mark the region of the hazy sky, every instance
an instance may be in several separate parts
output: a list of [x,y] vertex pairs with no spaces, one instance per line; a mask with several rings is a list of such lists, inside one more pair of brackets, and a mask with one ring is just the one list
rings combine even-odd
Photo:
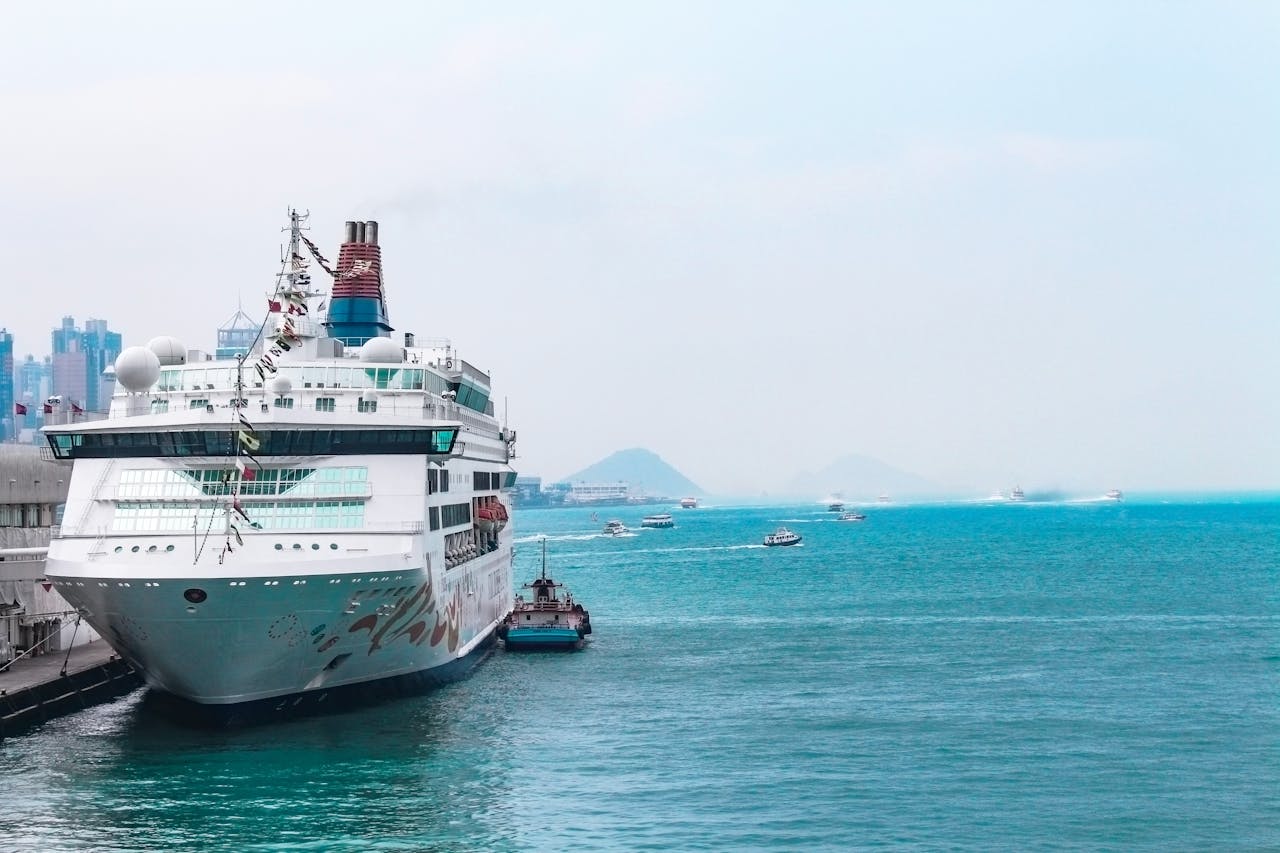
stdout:
[[520,435],[520,470],[555,479],[624,447],[649,447],[709,490],[755,493],[849,453],[863,453],[945,484],[977,488],[1232,488],[1280,486],[1280,98],[1280,5],[1268,2],[876,3],[149,3],[6,3],[0,37],[0,254],[6,265],[0,323],[15,333],[17,352],[44,354],[61,315],[106,317],[131,345],[165,332],[206,350],[240,297],[256,314],[272,284],[288,206],[312,210],[313,238],[335,256],[343,219],[380,219],[391,319],[397,330],[451,338],[466,359],[489,371]]

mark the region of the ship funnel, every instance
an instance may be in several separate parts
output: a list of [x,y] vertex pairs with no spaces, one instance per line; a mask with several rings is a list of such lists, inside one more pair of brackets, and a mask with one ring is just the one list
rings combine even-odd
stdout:
[[335,267],[334,281],[325,324],[331,337],[337,339],[343,346],[358,347],[375,337],[389,337],[392,330],[387,313],[382,279],[381,250],[377,243],[378,225],[377,221],[360,222],[347,221],[344,230],[345,242],[341,245]]

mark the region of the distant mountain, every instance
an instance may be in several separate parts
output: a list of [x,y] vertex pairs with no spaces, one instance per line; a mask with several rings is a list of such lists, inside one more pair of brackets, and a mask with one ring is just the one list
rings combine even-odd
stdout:
[[844,499],[854,501],[871,500],[885,494],[893,498],[912,496],[940,496],[949,490],[918,475],[895,468],[874,458],[858,455],[849,455],[833,462],[815,473],[803,472],[783,486],[787,494],[799,497],[810,497],[816,501],[838,492]]
[[703,490],[653,452],[640,447],[616,452],[600,461],[567,477],[561,478],[561,482],[615,483],[624,482],[629,483],[633,491],[641,492],[650,496],[667,497],[698,496],[704,494]]

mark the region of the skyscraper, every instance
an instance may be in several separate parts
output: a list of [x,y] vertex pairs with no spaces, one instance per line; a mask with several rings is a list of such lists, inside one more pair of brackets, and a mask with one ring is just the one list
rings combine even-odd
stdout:
[[17,418],[16,427],[19,431],[23,429],[38,429],[43,423],[43,401],[51,394],[52,364],[52,356],[45,356],[42,361],[37,361],[34,355],[28,354],[17,368],[17,386],[14,400],[27,406],[27,416]]
[[13,345],[13,334],[0,327],[0,441],[7,441],[16,437],[18,426],[15,411],[14,378]]
[[229,359],[247,353],[258,337],[262,324],[255,321],[239,308],[236,313],[217,330],[217,344],[215,352],[215,359]]
[[121,334],[109,331],[106,320],[89,319],[83,331],[75,326],[74,317],[63,317],[61,326],[52,331],[52,394],[64,396],[89,412],[105,412],[114,389],[114,380],[104,379],[104,373],[123,349]]

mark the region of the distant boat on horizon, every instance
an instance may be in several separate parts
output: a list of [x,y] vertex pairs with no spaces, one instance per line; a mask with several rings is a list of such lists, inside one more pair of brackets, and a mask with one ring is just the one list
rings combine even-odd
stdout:
[[1115,488],[1108,490],[1104,497],[1106,500],[1119,502],[1123,500],[1124,496],[1121,490]]

